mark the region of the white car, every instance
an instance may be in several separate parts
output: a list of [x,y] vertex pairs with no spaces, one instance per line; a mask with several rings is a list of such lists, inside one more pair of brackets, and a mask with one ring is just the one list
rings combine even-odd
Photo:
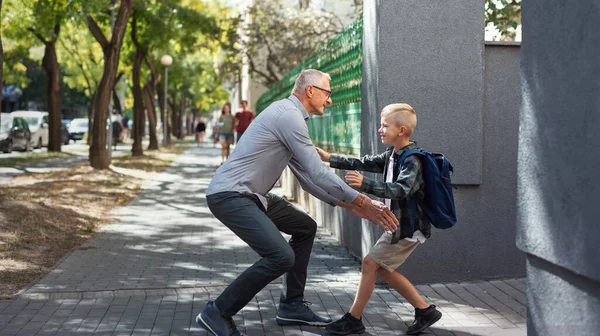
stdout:
[[31,133],[31,145],[35,148],[47,147],[49,140],[49,121],[48,112],[36,111],[13,111],[11,115],[22,118],[26,120],[29,126]]
[[75,118],[69,122],[67,127],[70,135],[70,139],[75,142],[78,140],[82,140],[86,133],[90,132],[88,128],[89,120],[86,118]]

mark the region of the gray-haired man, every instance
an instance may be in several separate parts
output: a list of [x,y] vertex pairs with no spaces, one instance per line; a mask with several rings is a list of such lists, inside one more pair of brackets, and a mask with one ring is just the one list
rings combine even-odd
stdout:
[[[239,275],[214,302],[210,301],[196,319],[203,328],[217,336],[244,335],[237,330],[232,317],[269,283],[284,274],[283,288],[276,322],[281,325],[303,324],[324,326],[331,322],[331,318],[314,314],[303,297],[310,254],[316,232],[316,224],[310,216],[282,198],[269,192],[287,165],[288,165],[304,189],[323,201],[350,209],[353,213],[381,226],[386,230],[395,231],[398,221],[383,203],[374,201],[351,188],[322,164],[309,135],[306,121],[311,114],[322,115],[325,107],[331,104],[330,76],[317,70],[305,70],[299,76],[289,97],[273,103],[259,115],[243,135],[253,141],[240,142],[226,162],[217,171],[206,192],[208,205],[212,213],[263,258]],[[280,232],[292,235],[288,244]]]

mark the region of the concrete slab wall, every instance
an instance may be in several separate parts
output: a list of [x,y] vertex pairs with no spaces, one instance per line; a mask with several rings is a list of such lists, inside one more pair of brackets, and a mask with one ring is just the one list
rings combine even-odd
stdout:
[[528,0],[523,2],[523,38],[521,64],[522,92],[523,101],[520,118],[518,184],[518,245],[527,255],[528,282],[536,285],[528,288],[529,310],[528,335],[597,335],[600,328],[600,259],[597,254],[600,243],[600,227],[597,222],[600,217],[600,137],[596,134],[600,128],[600,36],[597,29],[600,18],[600,2],[593,0],[570,2],[555,0]]

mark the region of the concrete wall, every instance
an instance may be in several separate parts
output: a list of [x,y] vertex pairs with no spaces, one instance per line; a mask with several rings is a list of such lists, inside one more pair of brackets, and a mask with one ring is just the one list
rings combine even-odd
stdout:
[[[363,84],[362,153],[367,154],[384,150],[376,133],[381,107],[393,102],[406,102],[414,106],[420,122],[414,137],[420,145],[431,150],[446,153],[455,168],[454,184],[458,221],[457,227],[444,231],[434,230],[431,239],[414,253],[400,269],[412,280],[420,283],[524,276],[525,272],[525,256],[515,247],[516,221],[517,147],[520,97],[519,62],[519,45],[483,44],[483,17],[459,29],[441,30],[449,21],[439,22],[438,9],[425,2],[414,1],[398,2],[381,0],[369,7],[365,1]],[[288,172],[284,176],[284,186],[288,193],[305,206],[321,225],[327,228],[358,257],[363,257],[381,234],[381,230],[341,209],[328,207],[301,191]],[[426,25],[403,27],[401,14],[410,4],[412,13],[418,13],[425,21],[434,20],[432,31],[419,35]],[[469,0],[455,4],[454,20],[464,22],[470,20],[459,20],[463,15],[480,17],[475,13],[483,13],[482,2]],[[400,21],[397,36],[386,43],[384,33],[393,27],[395,18]],[[413,60],[422,53],[429,63]],[[411,59],[409,67],[402,65],[407,58]],[[392,57],[393,52],[385,49],[386,44],[397,53]],[[445,37],[455,42],[448,44]],[[450,35],[435,35],[444,32]]]
[[526,253],[528,282],[536,285],[528,287],[528,335],[597,335],[600,328],[600,259],[597,254],[600,243],[600,227],[597,222],[600,217],[600,137],[596,134],[600,128],[600,38],[597,24],[600,20],[600,6],[597,0],[584,0],[566,3],[558,0],[529,0],[523,2],[523,39],[521,65],[522,91],[523,101],[520,120],[518,182],[518,246]]

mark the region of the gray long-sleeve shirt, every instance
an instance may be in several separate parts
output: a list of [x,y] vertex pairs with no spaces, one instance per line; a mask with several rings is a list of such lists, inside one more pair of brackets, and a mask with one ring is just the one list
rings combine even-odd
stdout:
[[291,96],[273,103],[258,116],[250,125],[241,140],[223,165],[218,169],[209,186],[206,195],[228,191],[252,193],[258,196],[265,209],[267,209],[266,195],[272,188],[288,164],[303,188],[305,190],[321,200],[332,205],[337,204],[340,200],[347,203],[353,202],[358,195],[358,191],[354,190],[326,167],[321,161],[310,138],[306,121],[309,116],[305,108],[295,96]]

